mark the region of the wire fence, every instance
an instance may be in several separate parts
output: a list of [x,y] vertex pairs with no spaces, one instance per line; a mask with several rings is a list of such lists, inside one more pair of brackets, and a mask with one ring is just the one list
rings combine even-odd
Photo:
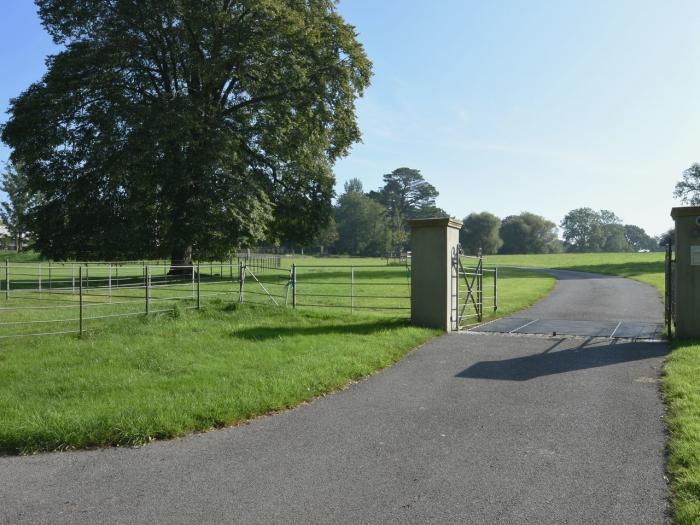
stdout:
[[378,312],[395,316],[408,316],[410,312],[410,269],[383,265],[365,266],[341,266],[295,265],[283,269],[278,255],[261,257],[243,257],[238,261],[199,263],[191,265],[173,265],[166,261],[102,263],[91,262],[43,263],[6,263],[0,266],[0,341],[8,339],[83,333],[105,327],[110,320],[202,308],[213,300],[304,308],[345,310],[351,314],[357,312]]
[[203,309],[205,301],[215,298],[226,298],[234,302],[237,297],[239,275],[236,266],[230,263],[199,263],[195,265],[172,265],[164,261],[158,264],[142,263],[54,263],[50,265],[25,263],[5,264],[0,291],[0,340],[22,337],[70,334],[81,334],[104,325],[108,320],[125,317],[146,316],[151,314],[173,312],[179,309]]
[[293,264],[289,269],[273,269],[264,275],[257,274],[252,268],[242,264],[240,271],[241,279],[239,285],[239,302],[246,302],[270,304],[295,308],[324,308],[345,310],[352,314],[358,311],[389,313],[400,316],[408,316],[410,312],[411,287],[410,269],[383,265],[348,266],[344,265],[301,265]]

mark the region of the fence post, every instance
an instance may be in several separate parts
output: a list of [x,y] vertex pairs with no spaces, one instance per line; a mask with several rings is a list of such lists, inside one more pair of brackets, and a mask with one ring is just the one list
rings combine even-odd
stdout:
[[145,313],[147,317],[149,313],[150,299],[150,270],[148,265],[144,265],[145,285]]
[[114,269],[115,271],[116,287],[119,288],[119,277],[118,273],[119,265],[117,264]]
[[477,277],[477,287],[478,309],[478,320],[480,323],[483,319],[483,261],[481,249],[479,251],[479,257]]
[[494,304],[493,308],[496,312],[498,308],[498,267],[495,267],[494,272],[494,285],[493,289],[494,299]]
[[297,275],[297,270],[296,265],[297,264],[293,263],[292,268],[292,296],[293,308],[296,308],[297,304],[297,293],[296,289]]
[[112,300],[112,265],[110,262],[108,265],[108,287],[109,301],[111,304]]
[[244,264],[239,262],[239,304],[243,304],[244,300],[244,288],[245,274],[246,270]]
[[49,259],[48,266],[48,271],[49,289],[49,293],[51,293],[52,289],[52,267],[51,262]]
[[6,299],[9,299],[10,289],[10,274],[9,261],[7,258],[5,261],[5,265],[6,287]]
[[79,335],[82,336],[84,329],[84,322],[83,317],[84,319],[83,308],[83,288],[82,269],[82,265],[79,268]]
[[197,284],[196,288],[197,302],[197,310],[201,309],[201,304],[200,285],[201,278],[200,275],[200,265],[201,264],[197,263]]
[[673,286],[672,263],[672,246],[670,242],[666,245],[665,264],[665,299],[664,303],[665,315],[665,321],[668,339],[671,340],[673,336],[672,331],[672,316]]
[[355,266],[351,267],[351,314],[354,313],[354,267]]
[[86,263],[85,268],[85,279],[86,283],[85,287],[89,289],[89,265],[90,264]]
[[40,262],[38,265],[38,291],[41,298],[42,288],[42,265]]

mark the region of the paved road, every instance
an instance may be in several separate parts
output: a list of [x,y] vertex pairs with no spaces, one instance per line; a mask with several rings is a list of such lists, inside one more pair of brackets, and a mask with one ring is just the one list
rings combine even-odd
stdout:
[[509,318],[499,320],[474,328],[473,331],[481,332],[572,335],[629,339],[659,339],[663,331],[662,319],[663,309],[658,293],[654,288],[629,279],[590,273],[558,270],[534,270],[554,275],[558,281],[555,290],[543,301]]
[[[348,389],[299,408],[238,427],[132,449],[113,449],[0,458],[0,523],[427,523],[662,523],[666,520],[663,409],[656,385],[666,348],[662,343],[635,343],[621,340],[479,334],[441,336],[411,354],[398,365]],[[658,312],[657,297],[650,295],[646,304],[635,304],[636,311],[654,320]],[[599,300],[605,288],[590,298]]]

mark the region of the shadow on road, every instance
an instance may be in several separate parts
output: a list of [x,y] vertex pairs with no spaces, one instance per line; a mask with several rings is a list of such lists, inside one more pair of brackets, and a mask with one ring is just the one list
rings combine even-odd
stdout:
[[664,356],[669,352],[666,343],[645,343],[631,342],[607,344],[594,343],[590,347],[591,339],[585,340],[582,344],[575,347],[557,351],[552,351],[566,339],[558,339],[553,345],[540,353],[497,361],[483,361],[476,363],[459,373],[455,377],[473,379],[487,379],[513,381],[525,381],[544,376],[606,366]]

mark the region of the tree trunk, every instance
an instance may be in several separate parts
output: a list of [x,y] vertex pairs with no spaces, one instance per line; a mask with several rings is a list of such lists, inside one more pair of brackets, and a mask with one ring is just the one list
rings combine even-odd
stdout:
[[190,245],[184,248],[174,249],[171,253],[171,267],[168,273],[170,275],[176,275],[180,276],[185,275],[192,275],[194,271],[192,256],[192,246]]

